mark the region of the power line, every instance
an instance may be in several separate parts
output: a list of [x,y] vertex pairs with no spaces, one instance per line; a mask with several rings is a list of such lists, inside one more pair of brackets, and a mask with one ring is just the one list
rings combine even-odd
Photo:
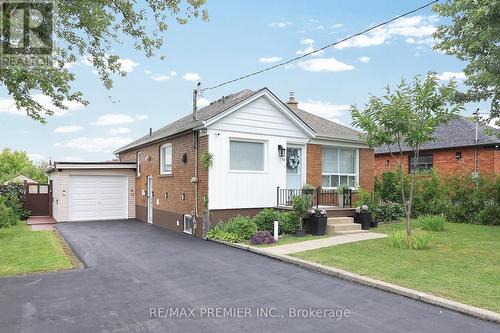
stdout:
[[326,45],[322,47],[309,52],[302,55],[282,62],[260,70],[223,82],[219,84],[201,89],[200,92],[208,90],[212,90],[228,84],[254,76],[263,73],[288,64],[304,58],[310,55],[321,51],[346,41],[353,38],[364,34],[375,29],[390,23],[398,19],[406,16],[421,10],[439,1],[440,0],[434,0],[430,2],[419,7],[399,15],[393,18],[380,23],[373,26],[369,28],[354,34],[346,37],[340,40]]

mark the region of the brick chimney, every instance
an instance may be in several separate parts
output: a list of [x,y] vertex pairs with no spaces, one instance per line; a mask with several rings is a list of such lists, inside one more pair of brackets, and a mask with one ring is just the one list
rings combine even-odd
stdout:
[[290,92],[289,100],[286,102],[287,106],[291,108],[292,109],[297,109],[298,102],[296,100],[294,94],[294,92]]

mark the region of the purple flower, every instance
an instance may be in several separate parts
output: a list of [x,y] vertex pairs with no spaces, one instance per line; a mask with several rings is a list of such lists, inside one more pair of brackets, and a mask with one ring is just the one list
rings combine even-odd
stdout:
[[254,245],[267,244],[271,244],[275,243],[275,241],[273,235],[268,231],[259,231],[253,235],[250,241],[251,244]]

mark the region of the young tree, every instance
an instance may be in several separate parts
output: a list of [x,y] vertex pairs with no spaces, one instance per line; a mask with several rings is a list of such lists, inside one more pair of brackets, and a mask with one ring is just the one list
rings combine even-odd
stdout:
[[448,0],[443,3],[435,4],[433,8],[439,15],[451,18],[451,24],[439,26],[434,35],[437,41],[435,48],[451,55],[455,55],[459,59],[468,63],[464,70],[466,77],[465,84],[470,88],[466,93],[456,95],[464,102],[476,102],[484,100],[491,100],[490,119],[500,118],[500,72],[499,68],[500,60],[500,1],[492,0]]
[[371,147],[387,146],[393,159],[396,163],[400,180],[400,188],[406,215],[406,233],[411,236],[411,225],[410,220],[416,172],[412,172],[410,179],[410,187],[407,199],[404,187],[404,174],[403,169],[404,151],[410,150],[414,159],[413,170],[416,170],[416,164],[422,145],[434,140],[433,134],[437,126],[447,122],[456,116],[463,109],[462,105],[453,103],[456,92],[456,83],[452,80],[446,85],[439,85],[435,73],[429,73],[423,81],[419,76],[415,77],[411,83],[402,80],[393,92],[388,85],[385,96],[380,97],[372,96],[364,110],[359,110],[354,104],[351,108],[353,124],[364,131],[363,137]]
[[[112,74],[124,75],[123,62],[113,49],[116,45],[130,40],[135,50],[142,51],[146,57],[153,57],[163,44],[163,34],[168,29],[168,20],[174,20],[179,24],[186,24],[190,19],[201,17],[204,21],[208,20],[207,12],[203,7],[207,0],[176,0],[172,1],[158,0],[137,1],[133,0],[87,0],[83,1],[57,1],[56,8],[53,17],[53,39],[58,40],[53,50],[52,55],[54,66],[34,67],[24,68],[16,66],[2,65],[0,69],[0,85],[3,85],[14,100],[17,108],[26,112],[28,116],[43,123],[46,122],[45,117],[54,113],[54,108],[66,110],[70,102],[88,104],[81,92],[72,90],[72,83],[75,79],[70,65],[83,59],[92,65],[106,89],[111,89],[113,84]],[[33,96],[40,93],[48,98],[53,107],[41,102]],[[10,43],[8,36],[0,33],[0,43]],[[13,13],[17,8],[11,7]]]
[[4,148],[0,155],[0,184],[10,180],[16,176],[23,175],[41,183],[47,183],[47,178],[45,174],[45,166],[48,165],[44,162],[37,164],[30,160],[25,151],[13,151],[8,148]]

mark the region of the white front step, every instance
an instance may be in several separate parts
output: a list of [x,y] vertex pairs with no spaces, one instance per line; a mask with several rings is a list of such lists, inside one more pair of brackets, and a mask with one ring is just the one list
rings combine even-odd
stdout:
[[336,231],[335,234],[338,235],[343,235],[354,234],[363,233],[367,233],[370,231],[366,230],[349,230],[345,231]]
[[327,220],[327,224],[329,225],[348,224],[353,224],[354,222],[354,218],[352,217],[329,217]]

